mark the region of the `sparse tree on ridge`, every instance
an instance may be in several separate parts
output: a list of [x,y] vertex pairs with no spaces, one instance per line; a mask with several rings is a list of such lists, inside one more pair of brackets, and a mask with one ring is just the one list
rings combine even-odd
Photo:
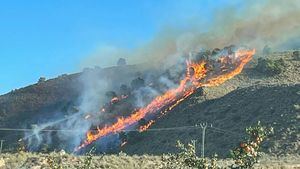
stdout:
[[126,61],[127,60],[123,58],[119,58],[118,62],[117,63],[118,66],[123,66],[127,64]]

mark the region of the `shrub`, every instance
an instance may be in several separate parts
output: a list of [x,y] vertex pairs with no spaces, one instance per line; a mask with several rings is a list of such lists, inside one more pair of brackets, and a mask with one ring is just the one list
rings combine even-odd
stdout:
[[272,50],[267,44],[265,47],[264,45],[263,51],[263,55],[270,55],[272,51]]
[[121,143],[127,142],[128,140],[128,136],[126,132],[122,131],[119,133],[119,139]]
[[62,160],[61,156],[48,155],[46,161],[51,169],[63,169]]
[[218,48],[214,48],[212,51],[212,54],[213,56],[219,54],[220,51],[222,51]]
[[146,119],[142,118],[138,121],[138,125],[141,126],[147,125],[148,121]]
[[[258,122],[257,125],[250,127],[246,128],[246,132],[248,136],[245,141],[241,142],[238,147],[230,151],[232,159],[234,160],[235,164],[225,168],[240,168],[238,169],[252,168],[254,164],[258,162],[258,159],[261,153],[259,150],[261,144],[269,135],[273,133],[273,128],[269,128],[262,126],[260,122]],[[163,168],[187,168],[210,169],[216,169],[221,167],[217,165],[217,155],[215,155],[211,158],[201,158],[196,155],[196,149],[195,145],[196,141],[192,139],[191,143],[187,144],[188,145],[183,144],[179,141],[177,141],[177,148],[179,148],[180,152],[176,154],[168,154],[162,156]]]
[[256,67],[257,71],[271,75],[279,74],[283,72],[285,68],[285,64],[283,59],[276,60],[272,60],[267,58],[259,58],[258,61],[258,63]]
[[46,78],[44,77],[40,77],[38,81],[38,83],[41,83],[46,81]]
[[300,51],[294,51],[292,55],[292,57],[296,60],[300,60]]
[[248,138],[245,141],[241,142],[239,146],[231,151],[231,156],[235,162],[235,164],[230,168],[252,168],[254,164],[258,162],[258,158],[261,156],[260,147],[261,143],[271,134],[273,133],[273,128],[268,128],[264,126],[263,127],[259,121],[256,126],[246,128],[246,133],[248,134]]
[[41,152],[44,153],[48,153],[49,151],[49,145],[47,144],[43,144],[41,147]]
[[198,52],[194,57],[195,61],[204,60],[208,60],[211,55],[211,51],[207,50],[205,50]]
[[145,82],[144,79],[143,79],[139,77],[137,78],[132,80],[131,83],[131,88],[134,90],[136,90],[140,88],[145,86]]
[[130,89],[127,85],[123,84],[120,86],[120,94],[125,96],[130,94]]
[[[48,165],[51,169],[63,169],[67,167],[64,165],[63,164],[63,159],[65,159],[65,155],[66,155],[64,151],[61,151],[58,155],[55,153],[50,154],[46,157],[46,161]],[[92,160],[94,156],[96,149],[95,147],[92,147],[89,152],[86,153],[86,156],[82,165],[80,162],[79,165],[75,166],[75,168],[80,169],[91,169]],[[104,153],[100,158],[99,160],[100,160],[104,157]]]
[[105,96],[109,99],[113,99],[111,98],[117,97],[117,96],[116,92],[112,91],[107,91],[105,94]]
[[17,150],[19,153],[22,152],[26,152],[26,145],[23,139],[19,139],[21,140],[18,140],[17,145]]
[[178,141],[176,146],[180,151],[179,153],[175,154],[170,154],[164,155],[162,156],[162,160],[164,163],[164,168],[185,168],[190,167],[188,168],[208,169],[215,169],[219,168],[216,163],[217,159],[217,157],[215,154],[210,160],[205,158],[198,157],[196,154],[196,149],[195,145],[196,141],[192,140],[191,142],[186,145]]
[[78,168],[82,169],[90,169],[91,167],[92,159],[96,150],[96,148],[94,147],[90,148],[92,149],[85,155],[87,156],[84,161],[84,165],[81,167]]
[[123,58],[119,58],[118,62],[117,63],[118,66],[123,66],[127,64],[125,59]]

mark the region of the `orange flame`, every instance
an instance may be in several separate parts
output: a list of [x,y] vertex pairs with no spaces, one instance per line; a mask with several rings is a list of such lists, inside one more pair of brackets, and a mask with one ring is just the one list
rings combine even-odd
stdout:
[[142,132],[148,129],[155,121],[154,120],[150,120],[147,124],[139,127],[139,131]]
[[[163,94],[157,97],[145,107],[142,108],[133,113],[129,116],[125,118],[123,117],[118,118],[116,122],[108,126],[106,126],[100,129],[98,128],[96,132],[87,131],[86,140],[79,146],[74,150],[77,151],[84,147],[101,138],[110,134],[119,132],[123,130],[127,127],[135,124],[141,119],[147,116],[155,113],[164,107],[169,106],[167,109],[161,112],[161,115],[164,115],[189,96],[194,93],[197,88],[203,87],[207,87],[216,86],[221,84],[239,74],[242,70],[246,63],[250,61],[256,50],[239,50],[232,55],[222,57],[230,57],[230,61],[234,68],[228,68],[228,70],[219,72],[208,78],[207,71],[207,63],[204,61],[200,61],[200,63],[187,62],[187,72],[186,77],[182,80],[177,88],[169,90]],[[151,122],[141,128],[140,127],[140,131],[144,131],[154,123],[154,119]],[[229,62],[224,63],[228,58],[224,59],[221,59],[221,67]],[[207,78],[206,82],[203,78]]]

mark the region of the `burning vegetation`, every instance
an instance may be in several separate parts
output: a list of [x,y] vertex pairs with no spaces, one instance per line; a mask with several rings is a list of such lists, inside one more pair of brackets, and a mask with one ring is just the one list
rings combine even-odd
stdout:
[[[132,81],[131,86],[133,91],[128,90],[127,86],[122,86],[123,91],[120,96],[113,92],[106,93],[110,97],[110,101],[99,109],[101,113],[110,113],[110,117],[116,118],[111,122],[100,125],[96,125],[89,130],[86,135],[86,139],[75,149],[77,151],[94,142],[111,134],[122,133],[129,129],[136,129],[142,132],[146,130],[158,119],[165,115],[169,111],[192,94],[198,89],[205,87],[211,87],[219,85],[239,74],[243,68],[251,59],[255,52],[255,50],[242,49],[242,48],[234,50],[233,46],[221,50],[215,50],[211,53],[206,53],[206,55],[197,56],[196,58],[191,58],[192,54],[185,62],[185,71],[184,76],[179,79],[171,79],[178,83],[177,87],[173,87],[160,94],[151,97],[148,93],[142,90],[143,101],[148,103],[141,107],[134,106],[131,102],[136,99],[137,96],[133,94],[137,89],[158,86],[162,86],[155,80],[148,85],[147,86],[142,78],[138,78]],[[127,140],[123,140],[120,144],[122,145],[126,144]]]

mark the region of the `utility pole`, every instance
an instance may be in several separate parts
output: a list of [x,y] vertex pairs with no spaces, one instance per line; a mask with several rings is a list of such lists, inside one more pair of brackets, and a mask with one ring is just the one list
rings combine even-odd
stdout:
[[200,126],[202,129],[202,144],[201,157],[204,158],[205,156],[205,138],[207,126],[208,127],[212,127],[212,124],[211,124],[208,126],[209,125],[205,122],[206,123],[201,123]]
[[202,127],[202,144],[201,157],[204,158],[205,146],[205,134],[207,126],[207,123],[202,123],[203,124],[200,124],[201,129]]
[[0,155],[2,152],[3,144],[4,140],[0,140]]

